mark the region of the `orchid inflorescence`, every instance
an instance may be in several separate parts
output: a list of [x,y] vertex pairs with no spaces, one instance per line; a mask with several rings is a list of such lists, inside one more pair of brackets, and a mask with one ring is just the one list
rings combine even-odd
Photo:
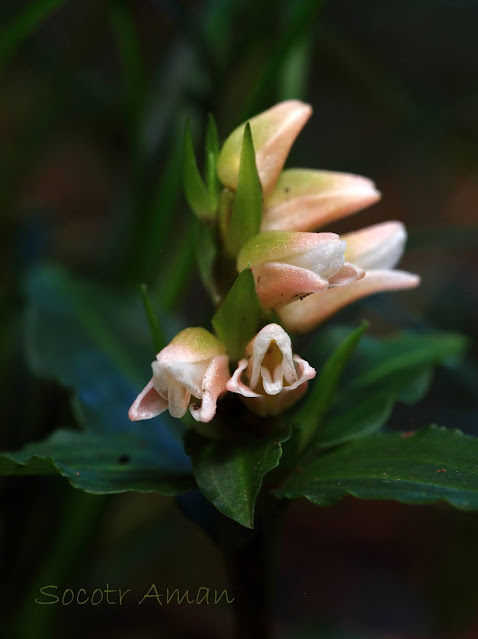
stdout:
[[[186,196],[195,214],[209,229],[216,254],[207,285],[219,307],[231,289],[222,290],[217,271],[234,264],[235,275],[248,271],[252,273],[256,295],[263,310],[260,330],[247,341],[240,356],[229,353],[226,344],[204,328],[188,328],[180,332],[155,358],[152,378],[130,408],[130,420],[150,419],[168,409],[172,417],[183,417],[188,409],[196,421],[209,422],[215,416],[217,399],[227,392],[238,394],[249,409],[259,416],[275,415],[285,410],[302,397],[316,372],[306,361],[293,354],[291,339],[286,331],[308,332],[344,306],[376,292],[412,288],[419,284],[419,276],[394,269],[403,252],[407,235],[403,223],[390,221],[340,236],[329,232],[315,232],[318,228],[377,202],[381,196],[371,180],[357,175],[310,169],[282,169],[296,137],[312,113],[311,106],[289,99],[254,117],[233,131],[219,153],[215,128],[209,128],[207,147],[207,186],[203,183],[195,164],[190,137],[186,136],[186,154],[193,158],[185,168],[184,181]],[[230,376],[229,359],[238,359],[236,371]],[[276,321],[266,323],[272,312]]]

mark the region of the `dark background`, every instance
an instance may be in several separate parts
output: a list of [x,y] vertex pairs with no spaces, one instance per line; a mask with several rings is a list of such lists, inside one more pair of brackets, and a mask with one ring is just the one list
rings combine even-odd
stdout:
[[[180,189],[182,135],[186,116],[192,120],[196,149],[200,149],[207,113],[214,112],[222,139],[237,123],[285,98],[296,97],[313,104],[314,115],[295,145],[288,165],[349,171],[373,178],[384,196],[380,204],[333,226],[337,232],[348,231],[387,219],[401,219],[409,230],[409,247],[400,267],[421,274],[424,282],[418,290],[373,298],[341,313],[340,320],[368,317],[375,335],[397,328],[461,331],[470,338],[469,357],[457,372],[438,371],[430,395],[415,407],[398,406],[390,426],[404,429],[438,423],[478,435],[476,344],[478,320],[478,3],[473,0],[204,1],[52,1],[0,3],[0,218],[2,227],[0,259],[1,448],[11,449],[43,437],[58,426],[72,425],[67,393],[51,382],[35,379],[27,370],[22,342],[23,279],[38,264],[50,258],[97,282],[126,289],[148,281],[163,311],[187,317],[188,324],[207,322],[211,308],[196,276],[188,210]],[[228,606],[157,606],[154,601],[135,604],[154,582],[160,591],[170,588],[226,587],[226,576],[220,555],[204,533],[181,513],[174,500],[153,495],[89,496],[73,490],[61,477],[3,479],[1,493],[4,504],[0,528],[3,551],[0,625],[11,637],[219,638],[228,636],[231,622]],[[370,639],[478,638],[478,516],[441,506],[421,507],[347,499],[333,508],[317,508],[304,501],[293,505],[287,519],[278,584],[277,625],[279,638]],[[101,588],[108,584],[135,592],[122,606],[40,606],[34,603],[40,586]]]

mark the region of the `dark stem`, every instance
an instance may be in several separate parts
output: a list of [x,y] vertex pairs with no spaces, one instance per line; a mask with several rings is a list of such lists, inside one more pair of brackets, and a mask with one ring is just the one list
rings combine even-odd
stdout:
[[230,596],[235,598],[233,605],[235,617],[235,638],[240,639],[273,639],[274,633],[273,615],[277,561],[280,548],[280,533],[286,502],[281,502],[271,497],[265,497],[256,515],[255,529],[249,530],[230,520],[224,520],[221,538],[230,584]]

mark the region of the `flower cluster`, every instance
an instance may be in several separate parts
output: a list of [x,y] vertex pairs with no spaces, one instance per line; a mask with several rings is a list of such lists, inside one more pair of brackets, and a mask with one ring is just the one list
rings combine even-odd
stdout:
[[[180,333],[157,355],[151,380],[132,405],[129,414],[132,420],[149,419],[168,409],[173,417],[182,417],[188,408],[196,421],[208,422],[215,416],[217,399],[227,391],[238,394],[251,411],[262,416],[273,415],[287,409],[305,393],[308,381],[317,373],[306,361],[293,354],[291,340],[285,329],[296,332],[309,331],[344,306],[360,298],[377,292],[410,288],[419,285],[419,276],[393,269],[403,253],[407,233],[401,222],[389,221],[340,236],[329,232],[315,232],[321,227],[379,201],[380,194],[369,179],[351,174],[301,169],[283,169],[286,158],[296,137],[312,113],[311,106],[290,99],[249,120],[255,155],[255,165],[263,199],[260,227],[243,243],[235,256],[237,271],[251,270],[258,299],[264,311],[276,311],[279,322],[266,324],[249,343],[232,376],[229,371],[229,358],[224,345],[204,328],[189,328]],[[227,138],[217,159],[217,175],[230,202],[238,191],[246,128],[244,123]],[[227,216],[219,221],[223,238],[228,221]]]

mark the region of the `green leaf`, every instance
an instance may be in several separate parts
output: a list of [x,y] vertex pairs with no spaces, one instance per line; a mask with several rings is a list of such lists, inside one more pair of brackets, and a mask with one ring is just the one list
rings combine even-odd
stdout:
[[218,302],[219,298],[214,276],[214,267],[217,255],[216,233],[215,229],[209,227],[197,221],[195,227],[195,240],[194,245],[197,264],[202,282],[214,302]]
[[156,354],[166,346],[166,342],[158,317],[154,310],[148,293],[148,289],[147,285],[143,283],[140,288],[143,304],[150,328],[154,349]]
[[262,440],[252,439],[247,441],[233,440],[214,440],[201,437],[193,432],[186,446],[192,458],[193,473],[204,496],[222,513],[248,528],[253,528],[255,504],[264,476],[271,470],[277,467],[282,453],[281,443],[287,439],[289,434],[276,434]]
[[317,380],[309,390],[306,400],[294,416],[293,421],[300,428],[298,439],[299,448],[303,448],[308,444],[322,424],[325,416],[330,406],[340,380],[343,370],[353,353],[363,334],[368,329],[368,323],[364,322],[361,326],[354,331],[340,344],[322,367]]
[[331,505],[347,494],[363,499],[391,499],[411,504],[422,504],[443,501],[463,510],[478,510],[478,439],[465,435],[461,431],[432,426],[412,434],[407,433],[381,434],[359,439],[327,452],[301,467],[301,472],[291,476],[285,485],[275,493],[280,497],[297,498],[303,496],[318,505]]
[[[395,402],[414,403],[420,400],[426,393],[431,383],[433,367],[440,364],[452,363],[462,355],[467,341],[462,336],[446,333],[400,334],[383,340],[367,337],[362,338],[344,373],[342,382],[330,407],[326,418],[318,430],[314,443],[318,447],[328,447],[358,437],[376,432],[385,424],[391,413]],[[328,351],[332,345],[343,340],[346,330],[337,328],[323,334],[320,340]]]
[[58,473],[67,478],[71,485],[88,493],[101,494],[121,493],[126,491],[147,492],[158,492],[164,495],[174,495],[181,494],[195,487],[194,481],[191,475],[176,469],[171,465],[167,466],[150,446],[148,441],[132,434],[99,434],[66,430],[58,430],[46,440],[28,445],[19,451],[0,454],[0,475],[33,475]]
[[188,472],[191,463],[183,449],[181,423],[164,415],[147,422],[131,422],[128,418],[128,409],[151,376],[151,362],[154,357],[146,318],[138,295],[132,291],[115,291],[77,279],[60,268],[48,266],[31,272],[26,284],[27,305],[25,348],[28,364],[35,374],[55,380],[73,391],[73,407],[80,424],[87,429],[96,433],[110,433],[118,436],[122,433],[131,433],[142,438],[161,464],[171,463],[182,472]]
[[225,246],[227,253],[232,257],[236,257],[242,247],[248,240],[259,232],[262,218],[262,191],[257,169],[250,124],[247,123],[244,129],[243,141],[240,161],[238,185],[233,204],[230,222],[227,230]]
[[257,332],[261,317],[261,307],[255,291],[254,277],[250,269],[245,269],[238,276],[223,303],[212,320],[212,324],[219,338],[226,346],[230,358],[237,361],[243,357],[247,345]]
[[217,173],[217,160],[219,153],[219,141],[217,127],[213,115],[209,113],[206,134],[205,152],[206,156],[206,178],[208,191],[214,210],[217,210],[219,192],[221,187]]
[[38,0],[27,3],[25,7],[12,21],[6,28],[2,29],[0,37],[0,72],[15,53],[18,48],[32,33],[36,29],[54,12],[59,8],[66,3],[66,0]]
[[214,204],[211,200],[209,192],[202,179],[197,166],[189,123],[187,121],[185,130],[184,145],[183,170],[183,184],[186,198],[195,215],[203,222],[210,222],[214,221],[216,214]]

